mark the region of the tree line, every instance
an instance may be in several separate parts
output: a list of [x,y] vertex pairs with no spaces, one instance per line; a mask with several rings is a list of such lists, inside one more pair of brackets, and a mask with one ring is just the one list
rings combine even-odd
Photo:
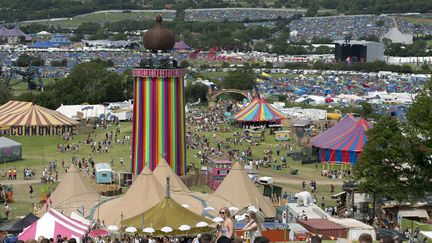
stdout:
[[359,189],[363,192],[369,193],[376,199],[385,198],[391,200],[395,199],[404,202],[416,201],[420,198],[424,198],[432,192],[430,185],[432,181],[432,124],[430,121],[432,118],[432,110],[430,105],[432,101],[432,80],[425,85],[423,89],[416,97],[414,102],[408,110],[406,115],[407,121],[401,122],[392,117],[383,117],[372,129],[367,132],[368,136],[368,141],[365,146],[361,155],[360,159],[355,167],[355,176],[359,184]]
[[132,98],[133,86],[133,80],[131,70],[125,71],[122,75],[109,70],[110,62],[97,59],[89,62],[76,65],[68,77],[50,82],[46,85],[44,91],[39,93],[26,92],[14,97],[11,91],[6,88],[1,89],[4,93],[0,102],[4,102],[13,97],[14,99],[33,102],[39,105],[52,109],[57,109],[61,104],[68,105],[87,103],[94,104],[100,104],[104,102],[110,102],[123,101]]

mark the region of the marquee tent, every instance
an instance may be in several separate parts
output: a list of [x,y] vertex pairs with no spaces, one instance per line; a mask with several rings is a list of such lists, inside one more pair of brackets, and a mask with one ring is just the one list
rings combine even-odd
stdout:
[[15,141],[5,137],[0,137],[0,162],[4,162],[20,160],[22,159],[22,145],[19,143]]
[[366,133],[371,127],[365,119],[361,118],[356,118],[350,114],[349,114],[342,118],[340,122],[326,131],[316,136],[311,139],[311,144],[315,147],[319,148],[319,158],[323,163],[344,164],[348,164],[355,165],[359,158],[364,145],[367,141],[367,137]]
[[[156,205],[148,210],[133,217],[127,218],[120,223],[126,227],[132,226],[138,229],[151,228],[155,230],[154,236],[160,236],[173,235],[177,236],[186,235],[193,235],[201,233],[206,233],[214,231],[214,228],[210,226],[213,222],[207,218],[200,216],[185,208],[168,196],[167,196]],[[162,228],[168,227],[174,230],[171,232],[163,232]],[[182,230],[179,228],[183,225],[188,225],[190,229],[186,227]],[[199,222],[204,222],[203,227],[197,226]]]
[[51,201],[51,207],[62,212],[66,215],[70,216],[77,209],[85,216],[89,215],[90,212],[93,207],[96,206],[100,199],[100,195],[98,193],[80,174],[72,165],[71,167],[55,190],[50,197]]
[[88,119],[95,118],[102,118],[106,116],[109,116],[110,111],[106,110],[108,108],[103,105],[63,105],[63,103],[58,109],[57,107],[56,111],[74,120]]
[[28,102],[14,101],[10,101],[0,107],[0,129],[11,135],[27,136],[46,135],[61,135],[67,132],[75,133],[76,127],[79,123],[57,112]]
[[38,240],[38,237],[42,236],[46,238],[53,238],[55,239],[57,235],[61,235],[63,237],[71,238],[75,238],[79,243],[81,238],[85,235],[88,230],[89,226],[78,221],[72,219],[68,217],[53,209],[51,209],[42,217],[38,220],[25,229],[18,237],[19,240],[27,241],[28,240]]
[[237,121],[244,122],[274,122],[282,120],[285,116],[281,112],[269,104],[262,98],[254,98],[249,105],[248,105],[236,114],[233,118]]
[[[255,206],[256,208],[261,210],[265,217],[274,217],[276,213],[276,209],[272,205],[270,199],[263,196],[262,194],[248,176],[246,171],[238,161],[232,167],[230,171],[216,190],[207,200],[210,205],[218,206],[216,208],[229,207],[234,206],[238,208],[242,208],[251,206]],[[231,204],[225,204],[220,198],[225,200]]]
[[329,218],[329,220],[342,226],[346,228],[347,230],[347,239],[350,241],[357,241],[360,235],[364,233],[366,233],[372,236],[373,240],[375,240],[376,233],[374,228],[371,226],[354,219],[348,218],[343,218],[345,219],[339,218]]
[[135,180],[124,196],[106,202],[100,206],[97,210],[100,210],[99,215],[100,220],[104,220],[106,225],[119,225],[121,220],[132,217],[149,209],[161,201],[164,197],[164,191],[163,187],[153,174],[148,167],[144,167],[139,176]]
[[178,41],[180,42],[176,42],[173,49],[176,50],[189,50],[192,48],[183,41]]

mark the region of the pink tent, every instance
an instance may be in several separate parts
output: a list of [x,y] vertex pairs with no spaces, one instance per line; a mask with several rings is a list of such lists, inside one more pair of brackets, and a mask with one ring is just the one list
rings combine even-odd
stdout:
[[45,214],[45,215],[25,229],[18,237],[18,239],[23,241],[35,239],[36,240],[41,236],[48,238],[53,238],[55,239],[57,235],[61,235],[63,237],[71,238],[75,238],[79,243],[81,238],[85,235],[89,228],[89,225],[83,224],[83,223],[66,216],[55,210],[52,209]]

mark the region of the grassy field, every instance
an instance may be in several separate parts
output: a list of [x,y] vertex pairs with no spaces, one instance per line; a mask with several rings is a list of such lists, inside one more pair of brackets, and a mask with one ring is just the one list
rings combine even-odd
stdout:
[[414,24],[432,24],[432,17],[426,16],[422,16],[420,17],[403,17],[401,18],[405,19],[410,22]]
[[[43,137],[10,137],[23,145],[23,160],[19,161],[0,164],[0,170],[6,171],[10,168],[17,168],[18,181],[23,179],[22,172],[24,168],[35,169],[37,174],[36,178],[39,178],[41,170],[47,166],[50,161],[57,160],[58,169],[61,168],[61,161],[64,160],[66,164],[70,164],[72,156],[80,158],[87,158],[91,155],[96,163],[109,162],[113,159],[114,163],[113,169],[117,171],[130,171],[130,164],[127,162],[122,167],[119,162],[121,157],[128,161],[130,157],[130,144],[113,145],[108,153],[92,153],[89,145],[80,144],[80,152],[74,154],[70,152],[61,153],[57,151],[57,144],[66,143],[60,136],[47,136]],[[299,161],[295,161],[288,157],[288,163],[289,167],[280,171],[275,171],[271,169],[261,168],[259,172],[262,175],[267,175],[275,177],[275,181],[286,191],[292,193],[302,191],[301,182],[304,181],[308,184],[307,188],[309,188],[309,181],[313,179],[318,180],[318,189],[316,194],[318,199],[318,204],[321,203],[320,197],[325,196],[327,204],[330,205],[336,203],[330,197],[330,183],[340,184],[341,180],[330,180],[320,176],[321,166],[317,168],[313,165],[301,165]],[[10,205],[13,209],[10,215],[12,217],[24,215],[30,211],[32,203],[36,203],[40,200],[39,190],[40,184],[35,182],[33,184],[35,195],[34,199],[29,197],[28,189],[29,185],[24,182],[16,181],[13,186],[14,192],[14,202]],[[77,143],[91,136],[97,141],[103,138],[106,132],[115,131],[116,126],[112,126],[107,129],[97,128],[95,131],[91,128],[79,128],[80,135],[76,136],[73,141],[69,141],[69,143]],[[266,131],[265,140],[258,146],[252,148],[253,150],[252,158],[257,159],[262,159],[265,149],[274,149],[280,143],[275,140],[274,135],[269,135],[269,131]],[[187,150],[187,163],[196,165],[200,169],[199,160],[196,156],[199,150]],[[131,123],[121,123],[121,134],[119,138],[131,135],[132,131]],[[231,127],[231,131],[227,133],[220,133],[216,135],[223,141],[232,136],[234,131],[243,132],[238,128]],[[204,185],[190,189],[197,191],[203,191],[208,192],[209,188]],[[231,147],[241,150],[247,149],[248,144],[244,144]],[[290,169],[299,169],[299,175],[290,175]],[[213,134],[208,132],[199,132],[211,139]],[[6,184],[11,183],[4,177],[0,184]],[[216,146],[215,140],[210,139],[210,146]],[[55,185],[50,185],[49,190],[54,190]],[[296,151],[299,147],[291,143]],[[336,187],[336,191],[340,190],[340,185]],[[60,169],[60,175],[65,172]],[[190,127],[187,129],[194,129]]]
[[[48,25],[59,26],[59,25],[63,28],[77,28],[80,24],[88,22],[102,24],[109,22],[117,22],[125,20],[136,20],[141,21],[146,20],[150,20],[154,19],[158,12],[117,12],[113,13],[96,13],[83,16],[78,16],[70,18],[67,20],[51,20],[41,21],[37,23]],[[165,15],[161,11],[162,16]]]

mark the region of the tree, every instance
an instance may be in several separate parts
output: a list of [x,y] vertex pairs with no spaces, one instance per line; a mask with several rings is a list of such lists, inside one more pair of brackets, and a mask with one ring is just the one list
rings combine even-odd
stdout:
[[186,86],[185,91],[185,96],[187,101],[190,102],[196,102],[199,98],[201,101],[202,102],[206,102],[207,100],[208,86],[204,84],[200,83],[193,83],[195,84],[188,85]]
[[31,64],[33,66],[42,66],[45,64],[45,60],[38,56],[31,56],[27,54],[21,54],[18,58],[16,64],[20,67],[27,67]]
[[366,118],[371,114],[373,113],[373,109],[370,103],[365,102],[361,102],[360,104],[361,108],[361,113],[362,117]]
[[1,79],[0,82],[0,105],[1,105],[7,102],[11,99],[12,95],[10,88],[5,85]]
[[[85,103],[100,104],[104,102],[111,102],[122,101],[130,97],[125,91],[127,82],[118,74],[107,70],[107,63],[95,61],[91,61],[89,62],[76,65],[67,78],[59,80],[51,84],[46,86],[46,90],[36,97],[36,101],[38,104],[46,106],[50,108],[56,108],[62,104],[68,105]],[[131,78],[129,82],[133,82]]]
[[392,118],[385,118],[380,120],[368,133],[368,141],[364,148],[360,159],[355,167],[356,173],[356,177],[359,182],[359,187],[361,191],[372,194],[400,200],[414,200],[423,197],[427,194],[432,192],[430,185],[432,178],[432,143],[432,110],[430,105],[432,101],[432,81],[429,81],[424,87],[422,92],[418,94],[413,104],[407,112],[407,123],[403,124]]
[[409,140],[403,133],[403,126],[395,119],[386,117],[380,120],[368,133],[368,141],[364,147],[360,159],[355,167],[355,174],[356,178],[359,183],[359,190],[374,196],[381,196],[389,198],[402,200],[407,198],[412,192],[410,185],[412,183],[406,180],[413,177],[412,170],[406,165],[412,163],[413,159],[410,149],[411,145]]
[[372,34],[368,34],[368,35],[363,36],[359,38],[359,40],[372,41],[379,42],[379,38],[376,36]]
[[311,17],[313,17],[317,15],[319,8],[319,4],[317,0],[312,0],[312,1],[309,6],[306,13],[306,16]]
[[222,87],[226,89],[235,89],[246,90],[250,90],[255,86],[256,82],[256,78],[252,70],[248,68],[243,68],[237,70],[228,72],[228,74],[224,79],[222,83]]
[[415,100],[407,113],[407,121],[409,129],[410,138],[416,145],[414,153],[416,157],[418,172],[418,177],[423,180],[420,184],[431,190],[430,186],[426,186],[427,183],[431,183],[432,177],[432,157],[430,156],[432,153],[432,125],[431,121],[432,117],[432,110],[431,106],[432,98],[432,80],[430,80],[424,87],[422,91],[416,96]]

